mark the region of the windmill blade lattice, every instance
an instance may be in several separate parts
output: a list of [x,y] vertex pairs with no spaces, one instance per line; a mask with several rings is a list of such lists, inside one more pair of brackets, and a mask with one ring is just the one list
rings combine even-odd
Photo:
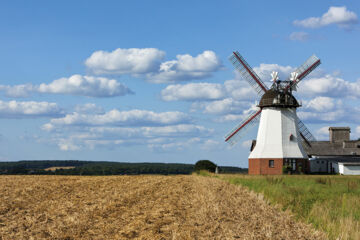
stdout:
[[304,78],[313,71],[316,67],[320,65],[321,63],[320,59],[315,55],[313,55],[304,62],[301,66],[297,68],[294,72],[297,73],[297,77],[294,79],[292,79],[292,81],[288,86],[287,88],[291,87],[294,91],[295,89],[297,84]]
[[253,126],[259,122],[260,118],[261,109],[259,109],[254,111],[249,114],[249,116],[234,128],[229,134],[225,136],[225,141],[229,143],[231,145],[235,145],[248,130]]
[[229,58],[230,61],[233,65],[238,71],[241,75],[255,90],[259,96],[262,96],[268,89],[268,88],[255,72],[253,70],[241,55],[236,51],[237,52],[233,52],[233,53]]
[[304,140],[308,143],[312,141],[316,141],[316,139],[311,133],[302,121],[298,118],[297,123],[298,121],[298,125],[299,131]]

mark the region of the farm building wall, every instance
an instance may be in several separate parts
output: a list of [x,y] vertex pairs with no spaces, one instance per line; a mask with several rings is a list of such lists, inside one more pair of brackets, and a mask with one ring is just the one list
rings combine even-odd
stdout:
[[311,159],[310,164],[310,172],[313,173],[328,173],[329,171],[328,161],[323,159],[319,159],[313,158],[315,159]]

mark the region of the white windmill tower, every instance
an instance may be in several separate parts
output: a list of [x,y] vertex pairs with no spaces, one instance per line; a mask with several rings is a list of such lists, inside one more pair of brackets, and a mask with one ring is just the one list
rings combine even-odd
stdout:
[[238,52],[233,52],[229,59],[242,76],[256,91],[261,98],[258,105],[258,109],[253,111],[245,120],[238,125],[225,137],[225,141],[233,145],[238,141],[248,128],[256,123],[260,118],[260,122],[255,147],[253,147],[249,157],[249,174],[282,174],[282,169],[284,165],[289,167],[293,171],[306,171],[308,158],[302,146],[303,141],[307,144],[315,139],[311,133],[297,116],[296,109],[301,106],[292,94],[292,91],[296,91],[297,84],[320,64],[320,60],[314,55],[309,58],[305,63],[295,70],[287,80],[282,81],[278,79],[278,72],[271,73],[273,83],[270,89],[266,86],[244,59]]

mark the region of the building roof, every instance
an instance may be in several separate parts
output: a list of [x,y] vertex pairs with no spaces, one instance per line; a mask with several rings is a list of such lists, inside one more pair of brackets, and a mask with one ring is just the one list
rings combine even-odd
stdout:
[[325,160],[332,162],[336,162],[349,163],[349,164],[352,163],[360,164],[360,156],[345,156],[333,157],[330,156],[326,157],[316,158],[310,159],[310,161]]
[[336,142],[324,141],[314,141],[310,142],[310,146],[306,144],[303,144],[304,149],[309,156],[350,156],[359,155],[360,157],[360,141],[356,140],[351,140],[349,141]]
[[329,127],[329,130],[350,130],[350,127]]

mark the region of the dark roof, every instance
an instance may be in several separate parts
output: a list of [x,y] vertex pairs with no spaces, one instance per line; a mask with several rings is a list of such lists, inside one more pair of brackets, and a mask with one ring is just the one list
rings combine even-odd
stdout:
[[310,159],[310,161],[323,160],[329,161],[332,162],[336,162],[353,163],[360,163],[360,156],[338,156],[336,157],[322,157]]
[[278,91],[275,89],[270,89],[263,95],[260,101],[258,106],[262,108],[263,107],[298,107],[300,106],[294,96],[289,92],[286,93]]
[[332,142],[328,141],[314,141],[310,142],[310,146],[306,144],[303,144],[304,149],[309,156],[311,155],[320,156],[350,156],[359,155],[360,157],[360,141],[353,140],[353,141]]

